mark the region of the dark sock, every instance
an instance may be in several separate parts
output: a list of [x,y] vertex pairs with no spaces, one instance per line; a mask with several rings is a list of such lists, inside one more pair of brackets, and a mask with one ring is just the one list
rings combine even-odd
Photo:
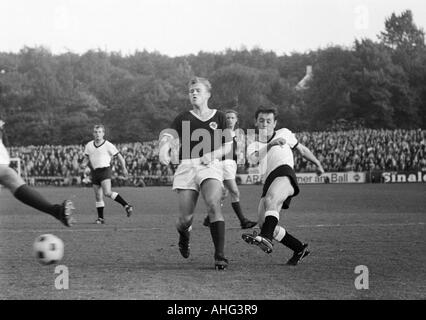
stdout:
[[58,216],[60,212],[61,205],[56,205],[52,204],[48,201],[38,192],[34,189],[31,188],[26,185],[23,185],[17,189],[14,194],[15,198],[25,204],[41,211],[49,214],[54,216]]
[[104,219],[103,210],[104,212],[104,207],[97,207],[98,218]]
[[240,223],[243,223],[246,219],[243,214],[242,211],[241,207],[239,202],[232,202],[231,204],[234,211],[240,221]]
[[118,194],[117,194],[116,198],[113,200],[119,203],[124,207],[125,206],[129,204]]
[[260,235],[272,241],[273,237],[273,234],[274,230],[278,223],[278,219],[274,216],[266,216],[266,217],[261,229],[261,233]]
[[220,257],[224,257],[225,234],[225,222],[223,221],[215,221],[217,222],[210,223],[210,230],[215,249],[215,258]]
[[303,248],[303,243],[299,241],[299,240],[295,238],[287,232],[286,233],[284,237],[281,241],[282,245],[283,244],[292,250],[296,252],[300,252]]

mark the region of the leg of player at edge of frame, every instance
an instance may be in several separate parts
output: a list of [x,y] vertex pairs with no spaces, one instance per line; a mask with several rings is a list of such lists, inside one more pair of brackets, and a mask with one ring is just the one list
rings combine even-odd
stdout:
[[63,224],[69,228],[75,221],[72,215],[75,208],[73,202],[70,200],[66,200],[61,204],[52,204],[42,195],[36,190],[28,186],[22,178],[11,168],[7,165],[0,165],[0,184],[9,189],[16,199],[25,204],[38,210],[48,214],[56,218]]

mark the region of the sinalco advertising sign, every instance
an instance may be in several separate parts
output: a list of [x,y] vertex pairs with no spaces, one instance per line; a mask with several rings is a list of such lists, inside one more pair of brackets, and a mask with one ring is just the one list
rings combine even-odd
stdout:
[[426,172],[418,171],[416,172],[382,172],[381,175],[382,179],[380,180],[384,183],[417,183],[426,182]]

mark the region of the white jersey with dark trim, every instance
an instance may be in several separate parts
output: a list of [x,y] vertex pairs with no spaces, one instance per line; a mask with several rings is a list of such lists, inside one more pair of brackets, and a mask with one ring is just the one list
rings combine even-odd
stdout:
[[84,153],[89,157],[90,163],[93,169],[109,167],[111,162],[112,158],[120,152],[117,149],[113,144],[106,140],[104,142],[97,146],[93,140],[86,144],[85,148]]
[[[260,172],[264,181],[270,173],[278,167],[282,165],[287,165],[294,169],[294,160],[293,149],[297,146],[298,142],[296,137],[289,129],[284,128],[274,132],[273,136],[266,142],[255,141],[248,146],[247,150],[247,154],[251,162],[259,163]],[[274,146],[266,153],[267,144],[279,138],[283,138],[287,142],[282,146]]]

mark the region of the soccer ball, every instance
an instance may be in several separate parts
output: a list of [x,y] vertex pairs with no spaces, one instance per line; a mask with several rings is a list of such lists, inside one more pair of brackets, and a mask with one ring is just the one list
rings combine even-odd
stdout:
[[51,234],[43,234],[36,238],[33,247],[36,258],[41,264],[46,265],[52,264],[56,263],[62,259],[64,254],[64,244],[62,240],[56,236]]

